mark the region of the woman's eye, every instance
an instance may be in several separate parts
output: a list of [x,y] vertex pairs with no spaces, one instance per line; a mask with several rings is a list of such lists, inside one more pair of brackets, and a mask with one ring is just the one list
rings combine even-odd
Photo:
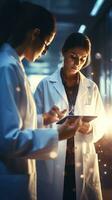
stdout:
[[74,55],[71,55],[71,58],[74,59],[78,59],[78,57]]
[[70,55],[70,58],[73,60],[80,60],[80,62],[85,62],[86,61],[86,57],[83,57],[81,58],[76,55]]

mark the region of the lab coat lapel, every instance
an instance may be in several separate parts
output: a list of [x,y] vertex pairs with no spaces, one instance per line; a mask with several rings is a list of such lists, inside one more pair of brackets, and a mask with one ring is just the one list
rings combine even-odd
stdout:
[[53,82],[54,89],[58,92],[61,97],[62,99],[63,97],[63,99],[67,105],[68,108],[68,102],[66,93],[63,85],[62,82],[60,74],[60,70],[58,69],[56,73],[55,73],[51,76],[50,81]]
[[90,92],[91,88],[90,81],[88,81],[88,79],[80,72],[79,71],[80,77],[80,81],[79,88],[76,100],[75,109],[75,115],[78,115],[83,114],[83,109],[81,108],[84,108],[84,104],[85,106],[88,101],[88,98],[91,98],[91,96]]

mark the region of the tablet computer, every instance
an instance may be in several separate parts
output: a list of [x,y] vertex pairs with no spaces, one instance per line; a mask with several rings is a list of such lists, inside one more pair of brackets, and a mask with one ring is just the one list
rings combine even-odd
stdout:
[[80,117],[82,118],[82,121],[87,122],[89,122],[95,119],[96,118],[98,117],[96,116],[86,116],[88,115],[85,116],[73,115],[70,115],[66,116],[58,121],[57,124],[61,124],[65,122],[64,121],[68,118],[69,119],[74,119],[75,120]]

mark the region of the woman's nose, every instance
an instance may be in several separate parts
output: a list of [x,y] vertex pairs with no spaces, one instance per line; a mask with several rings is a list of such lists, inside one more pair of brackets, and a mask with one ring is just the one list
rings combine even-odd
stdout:
[[75,58],[74,61],[75,66],[76,65],[80,65],[80,59],[79,58]]

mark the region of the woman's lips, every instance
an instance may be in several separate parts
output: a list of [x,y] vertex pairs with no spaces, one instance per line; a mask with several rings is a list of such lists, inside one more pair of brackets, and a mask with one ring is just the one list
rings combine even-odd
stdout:
[[80,68],[76,67],[72,67],[71,69],[75,71],[76,71]]

